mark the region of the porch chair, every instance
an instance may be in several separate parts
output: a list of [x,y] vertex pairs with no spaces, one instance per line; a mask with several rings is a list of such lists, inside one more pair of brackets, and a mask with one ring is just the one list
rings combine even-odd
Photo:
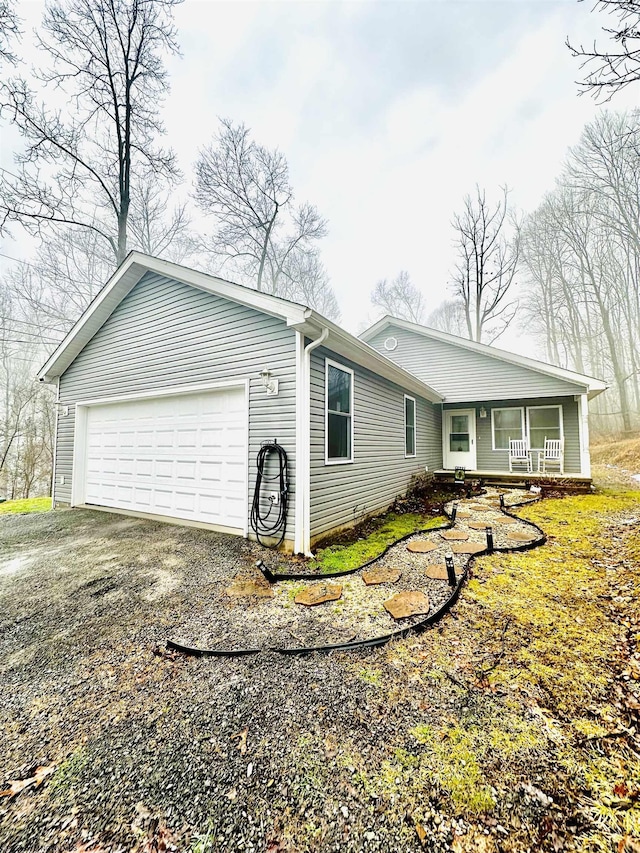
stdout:
[[547,473],[547,468],[556,469],[560,475],[564,474],[564,439],[549,439],[545,438],[543,450],[538,451],[538,471],[542,473]]
[[525,466],[527,474],[532,472],[532,464],[531,455],[528,450],[526,440],[522,439],[513,440],[509,438],[509,471],[513,472],[513,465]]

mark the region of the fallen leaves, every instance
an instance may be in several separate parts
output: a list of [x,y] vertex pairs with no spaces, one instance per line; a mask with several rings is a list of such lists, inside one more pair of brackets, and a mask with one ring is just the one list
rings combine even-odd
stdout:
[[619,853],[640,853],[640,840],[634,838],[630,836],[626,835],[619,841],[617,849]]
[[9,782],[9,788],[0,792],[0,796],[14,797],[24,790],[32,786],[39,787],[46,777],[54,773],[57,768],[53,765],[47,766],[37,766],[32,775],[25,779],[19,780],[13,780]]
[[236,747],[242,755],[246,754],[247,748],[247,743],[248,727],[245,727],[242,731],[236,734],[231,736],[230,740],[238,740]]

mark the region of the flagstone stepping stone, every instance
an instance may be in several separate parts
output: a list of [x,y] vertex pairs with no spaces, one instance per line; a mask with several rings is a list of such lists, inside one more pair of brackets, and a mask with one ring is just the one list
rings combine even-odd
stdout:
[[502,524],[510,525],[519,523],[519,520],[508,516],[502,516],[498,519],[496,519],[496,522]]
[[447,569],[445,564],[431,564],[425,569],[425,573],[428,578],[433,579],[444,580],[448,580],[448,574]]
[[412,540],[407,545],[407,550],[413,553],[428,553],[438,548],[437,544],[426,540]]
[[386,583],[395,583],[401,578],[401,571],[388,567],[382,567],[363,572],[362,577],[363,580],[366,585],[372,585]]
[[493,521],[486,520],[488,521],[473,521],[468,523],[468,527],[474,530],[479,531],[485,531],[487,527],[492,527]]
[[315,606],[326,602],[340,599],[343,587],[341,585],[325,583],[317,583],[306,588],[297,595],[294,600],[296,604],[300,604],[306,606]]
[[514,541],[525,542],[529,542],[533,540],[538,536],[537,532],[512,531],[507,534],[507,539]]
[[398,620],[404,618],[417,615],[428,615],[430,608],[430,604],[428,596],[424,593],[419,591],[407,591],[398,594],[384,602],[384,607],[394,619]]
[[257,578],[239,577],[234,578],[230,586],[225,589],[225,594],[230,597],[248,597],[252,596],[261,597],[273,597],[274,593],[269,583],[263,576]]
[[472,504],[469,508],[474,511],[494,511],[493,507],[487,504]]
[[459,543],[454,543],[451,547],[452,553],[457,554],[473,555],[482,551],[486,550],[486,543],[470,542],[463,542]]
[[447,530],[440,534],[442,538],[448,541],[463,541],[469,538],[468,534],[458,530]]
[[470,512],[463,510],[462,511],[458,510],[456,513],[456,518],[461,519],[467,519],[472,517],[472,515]]

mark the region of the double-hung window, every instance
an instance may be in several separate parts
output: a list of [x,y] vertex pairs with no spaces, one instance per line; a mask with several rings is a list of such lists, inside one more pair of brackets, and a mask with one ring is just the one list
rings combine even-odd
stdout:
[[557,405],[527,407],[527,413],[529,448],[543,451],[545,439],[563,439],[563,433],[562,407]]
[[404,395],[405,422],[405,457],[414,457],[416,454],[416,402],[414,398]]
[[326,416],[325,433],[326,437],[325,460],[327,464],[349,463],[353,461],[353,383],[354,375],[352,370],[327,360],[325,371],[326,405]]
[[509,440],[520,440],[524,438],[524,410],[521,406],[512,408],[497,408],[491,410],[493,450],[509,450]]

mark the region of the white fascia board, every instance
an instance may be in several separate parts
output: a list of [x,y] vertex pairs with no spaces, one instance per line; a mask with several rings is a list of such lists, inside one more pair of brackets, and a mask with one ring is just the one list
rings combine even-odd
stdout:
[[356,363],[389,380],[402,388],[434,403],[441,403],[444,399],[436,390],[380,353],[374,348],[339,327],[314,311],[307,309],[309,313],[301,325],[291,324],[298,330],[311,337],[316,337],[323,328],[329,329],[329,337],[325,346],[333,352]]
[[227,281],[183,266],[134,251],[129,254],[100,291],[39,372],[37,377],[42,381],[51,382],[65,370],[111,315],[120,303],[147,272],[152,272],[283,319],[290,325],[302,323],[311,311],[304,306]]
[[544,374],[549,375],[580,386],[589,392],[590,399],[608,388],[607,384],[601,380],[581,374],[491,346],[462,338],[457,336],[387,315],[373,325],[359,336],[361,340],[367,341],[373,338],[382,330],[389,326],[396,326],[436,340],[466,349]]

